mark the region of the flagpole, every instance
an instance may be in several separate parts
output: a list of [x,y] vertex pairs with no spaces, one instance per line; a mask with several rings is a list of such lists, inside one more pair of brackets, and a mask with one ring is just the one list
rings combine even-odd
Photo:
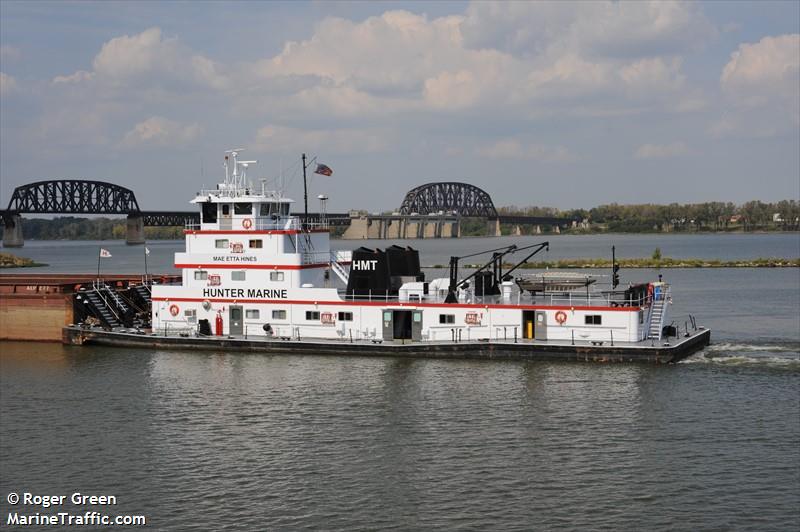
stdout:
[[145,275],[145,279],[144,281],[146,286],[148,277],[147,261],[148,249],[147,251],[146,239],[143,247],[144,249],[144,255]]
[[97,282],[99,286],[100,278],[100,264],[102,249],[103,248],[99,247],[98,252],[98,256],[97,275]]

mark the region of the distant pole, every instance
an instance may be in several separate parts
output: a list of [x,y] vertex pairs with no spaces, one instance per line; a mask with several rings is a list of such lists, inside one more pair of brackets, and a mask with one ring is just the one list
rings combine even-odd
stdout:
[[307,191],[306,162],[306,155],[304,152],[302,155],[303,176],[304,188],[304,216],[303,223],[304,227],[308,219],[308,195]]

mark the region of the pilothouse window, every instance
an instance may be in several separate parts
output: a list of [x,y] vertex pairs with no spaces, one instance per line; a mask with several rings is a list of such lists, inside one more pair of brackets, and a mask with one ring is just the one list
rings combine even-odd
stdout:
[[229,248],[229,243],[228,239],[219,239],[215,240],[215,247],[219,249],[224,249]]
[[279,204],[271,203],[261,203],[260,206],[260,216],[268,216],[272,214],[278,214],[280,211]]
[[209,202],[202,203],[202,223],[217,223],[217,213],[218,211],[217,204]]
[[234,214],[239,215],[252,215],[252,203],[248,202],[238,202],[234,204]]

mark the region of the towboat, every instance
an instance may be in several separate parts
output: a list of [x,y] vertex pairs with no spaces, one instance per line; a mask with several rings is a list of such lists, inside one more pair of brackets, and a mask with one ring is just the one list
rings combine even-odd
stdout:
[[152,284],[150,327],[134,331],[77,325],[65,328],[65,340],[73,344],[141,345],[292,353],[495,358],[554,358],[586,360],[674,362],[709,344],[710,332],[692,319],[682,332],[670,325],[671,286],[659,281],[609,290],[597,289],[596,277],[581,274],[546,272],[513,278],[514,272],[536,253],[549,247],[548,242],[490,250],[488,262],[466,274],[459,273],[459,257],[452,257],[448,277],[428,279],[420,266],[419,251],[407,246],[392,245],[382,249],[361,247],[352,251],[333,251],[324,212],[315,219],[290,213],[293,202],[278,192],[255,188],[247,179],[247,169],[256,162],[239,160],[241,150],[230,150],[224,157],[225,178],[215,189],[200,191],[191,201],[199,210],[200,220],[185,227],[185,250],[175,254],[174,264],[181,272],[180,283]]

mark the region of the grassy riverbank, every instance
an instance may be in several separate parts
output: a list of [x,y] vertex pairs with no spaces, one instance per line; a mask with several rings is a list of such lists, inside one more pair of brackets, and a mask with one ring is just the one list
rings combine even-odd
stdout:
[[[800,259],[770,258],[760,258],[744,260],[725,260],[692,258],[678,259],[667,257],[660,258],[646,258],[618,259],[617,263],[621,268],[634,269],[689,268],[773,268],[800,267]],[[530,262],[519,267],[522,269],[603,269],[612,267],[612,260],[605,258],[576,258],[551,261]],[[471,268],[478,268],[484,264],[465,264],[464,267]],[[446,268],[446,265],[435,265],[430,268]],[[514,265],[506,263],[503,268],[509,268]]]
[[[649,258],[621,259],[617,261],[621,268],[645,268],[649,269],[668,268],[763,268],[788,267],[800,267],[800,259],[762,258],[743,260],[726,260],[693,258],[679,259],[664,257],[659,259]],[[532,262],[522,266],[522,268],[535,269],[573,269],[596,268],[611,268],[612,260],[603,258],[593,259],[564,259],[556,261],[550,261]]]
[[37,263],[30,259],[13,255],[9,253],[0,253],[0,268],[10,268],[33,267],[47,266],[47,264]]

